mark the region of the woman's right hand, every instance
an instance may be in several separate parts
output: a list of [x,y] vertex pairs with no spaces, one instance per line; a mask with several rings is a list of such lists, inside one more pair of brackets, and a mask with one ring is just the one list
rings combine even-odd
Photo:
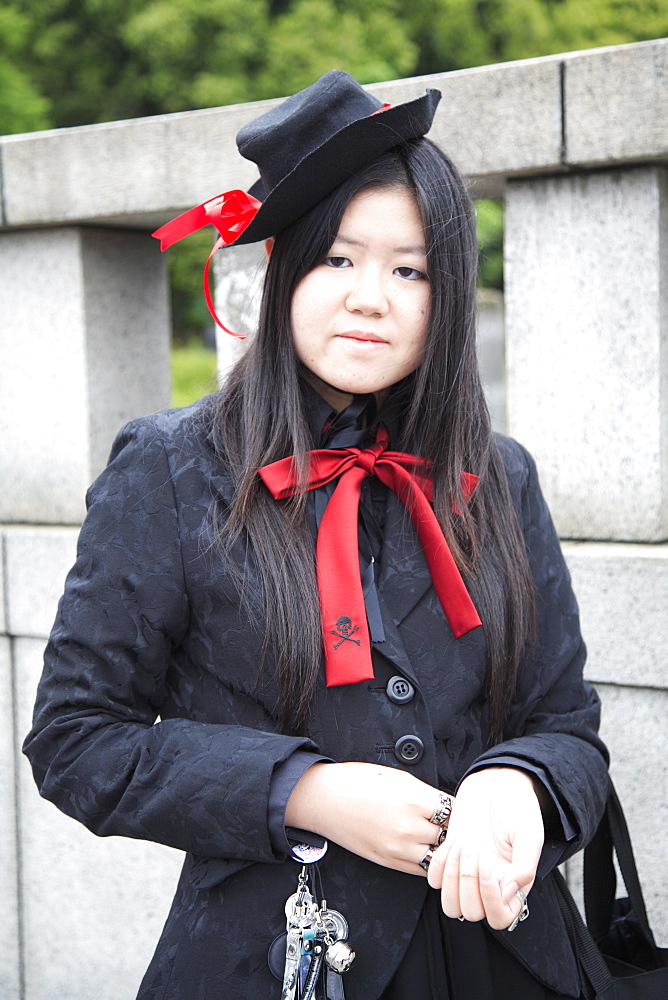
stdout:
[[439,803],[439,790],[400,769],[365,763],[351,762],[338,764],[320,763],[312,765],[301,777],[288,801],[285,817],[285,824],[316,833],[354,853],[377,864],[411,874],[426,875],[419,863],[438,835],[438,828],[429,821]]

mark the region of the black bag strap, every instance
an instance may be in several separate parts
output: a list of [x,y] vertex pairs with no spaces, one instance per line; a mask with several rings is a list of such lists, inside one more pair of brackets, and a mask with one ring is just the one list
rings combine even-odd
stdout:
[[595,941],[607,934],[612,924],[617,882],[613,859],[613,847],[616,854],[627,894],[639,926],[651,949],[656,952],[656,944],[650,927],[627,824],[621,804],[611,780],[605,812],[596,834],[584,852],[584,899],[587,924]]
[[558,905],[576,958],[581,979],[582,996],[587,1000],[593,1000],[612,983],[612,976],[591,934],[583,920],[562,874],[556,868],[552,874],[555,886]]

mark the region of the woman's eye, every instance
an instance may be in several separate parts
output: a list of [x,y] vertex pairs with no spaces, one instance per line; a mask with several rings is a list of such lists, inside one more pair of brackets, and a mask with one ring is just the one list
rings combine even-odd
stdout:
[[403,278],[413,280],[426,279],[426,274],[418,269],[407,266],[402,266],[395,269],[395,274]]
[[351,262],[348,258],[341,256],[329,256],[325,259],[325,263],[329,266],[335,268],[343,268],[349,266]]

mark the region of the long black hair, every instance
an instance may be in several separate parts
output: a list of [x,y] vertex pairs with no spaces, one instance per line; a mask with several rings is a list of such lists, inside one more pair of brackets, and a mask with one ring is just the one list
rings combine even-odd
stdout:
[[[400,437],[391,446],[432,460],[435,510],[454,557],[469,586],[485,630],[487,642],[490,743],[499,741],[522,657],[531,635],[534,600],[525,547],[509,492],[503,465],[495,443],[478,371],[475,346],[477,248],[472,205],[461,176],[446,155],[427,139],[416,139],[396,148],[355,174],[307,214],[277,235],[267,268],[258,332],[251,346],[232,371],[218,397],[213,434],[216,451],[231,471],[236,487],[235,498],[224,518],[218,520],[218,540],[225,554],[244,531],[255,557],[264,597],[265,637],[271,636],[283,709],[282,730],[292,733],[304,730],[322,660],[321,622],[315,573],[314,541],[304,521],[305,493],[278,503],[271,498],[257,475],[258,467],[294,454],[299,476],[306,478],[309,450],[313,445],[303,411],[298,360],[292,346],[290,312],[293,293],[302,278],[325,259],[335,238],[347,205],[358,192],[370,188],[401,186],[414,192],[424,228],[431,292],[431,310],[424,357],[420,367],[390,391],[404,413]],[[461,470],[475,473],[480,479],[470,503],[462,494]],[[243,591],[243,569],[229,563]],[[300,607],[299,628],[290,610]]]

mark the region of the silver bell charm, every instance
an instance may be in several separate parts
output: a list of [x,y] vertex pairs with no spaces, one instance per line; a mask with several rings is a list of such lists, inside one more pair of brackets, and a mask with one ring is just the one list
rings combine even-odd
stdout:
[[347,971],[352,964],[355,958],[355,952],[348,943],[342,940],[337,940],[328,946],[325,955],[324,960],[327,966],[337,973],[341,974]]

